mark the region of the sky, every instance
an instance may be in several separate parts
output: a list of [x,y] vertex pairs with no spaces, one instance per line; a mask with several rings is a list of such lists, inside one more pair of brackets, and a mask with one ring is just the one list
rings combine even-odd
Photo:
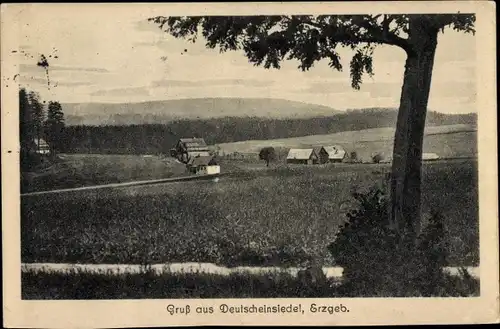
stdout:
[[[298,62],[286,61],[280,70],[254,67],[241,52],[220,53],[215,49],[207,49],[201,39],[194,44],[182,39],[177,39],[163,32],[155,24],[147,22],[147,18],[156,15],[168,16],[168,12],[156,12],[139,6],[137,10],[122,11],[114,15],[89,8],[69,11],[45,10],[36,12],[28,8],[21,13],[19,21],[19,49],[10,55],[20,63],[20,83],[40,93],[44,100],[58,100],[63,103],[96,102],[124,103],[187,98],[220,97],[275,98],[325,105],[340,110],[373,107],[398,107],[404,71],[405,53],[397,47],[381,46],[376,48],[373,60],[375,74],[372,79],[366,76],[360,91],[353,90],[350,85],[349,69],[350,51],[343,49],[339,51],[344,69],[341,73],[329,68],[326,60],[317,63],[309,71],[303,72],[297,68]],[[470,113],[476,111],[476,82],[475,37],[448,29],[439,36],[428,109],[445,113]],[[36,57],[42,54],[49,55],[51,88],[48,88],[44,70],[36,65]],[[21,52],[35,57],[23,56]]]

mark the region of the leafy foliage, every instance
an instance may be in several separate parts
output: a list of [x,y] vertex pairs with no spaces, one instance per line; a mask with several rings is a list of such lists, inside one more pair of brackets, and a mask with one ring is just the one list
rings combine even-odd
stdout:
[[200,34],[206,41],[205,45],[209,48],[219,48],[220,52],[242,50],[250,63],[268,68],[279,69],[282,60],[295,60],[299,62],[298,68],[304,71],[313,67],[315,62],[326,59],[332,69],[341,71],[343,67],[337,51],[338,47],[349,47],[356,52],[350,63],[352,88],[359,89],[362,82],[363,73],[373,74],[372,56],[374,48],[378,43],[397,46],[411,52],[414,45],[412,35],[414,26],[423,26],[432,30],[443,30],[449,25],[452,29],[474,34],[475,15],[459,13],[455,14],[410,15],[327,15],[313,16],[303,15],[281,16],[226,16],[172,17],[159,16],[150,18],[149,21],[156,23],[161,29],[177,38],[185,38],[195,43]]
[[[366,193],[354,193],[353,196],[360,206],[347,213],[347,220],[340,229],[334,241],[328,247],[336,263],[344,268],[342,289],[344,294],[351,296],[404,296],[423,296],[462,295],[471,289],[450,287],[450,277],[443,273],[443,268],[447,263],[448,254],[444,242],[446,238],[443,222],[443,216],[437,213],[432,216],[428,224],[420,235],[416,245],[409,236],[399,234],[389,219],[388,202],[383,189],[374,188]],[[467,278],[468,274],[465,269],[462,275],[464,282],[470,282]]]
[[264,149],[263,147],[259,153],[259,159],[266,161],[266,165],[269,166],[269,163],[274,160],[276,159],[276,152],[274,148],[272,147],[265,147]]

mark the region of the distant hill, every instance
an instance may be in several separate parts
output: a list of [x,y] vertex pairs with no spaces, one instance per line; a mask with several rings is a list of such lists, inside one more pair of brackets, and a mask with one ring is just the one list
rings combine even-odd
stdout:
[[328,116],[341,112],[330,107],[319,105],[279,99],[237,98],[194,98],[188,99],[170,100],[120,104],[112,103],[67,103],[62,105],[67,125],[116,125],[149,124],[165,124],[177,119],[202,119],[232,116],[248,116],[276,118]]

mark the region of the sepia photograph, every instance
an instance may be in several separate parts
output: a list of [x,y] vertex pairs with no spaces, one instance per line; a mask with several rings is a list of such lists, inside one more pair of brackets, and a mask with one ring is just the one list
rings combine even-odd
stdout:
[[[14,32],[2,44],[2,95],[8,91],[9,105],[2,101],[2,158],[11,162],[1,173],[11,181],[1,187],[10,193],[17,219],[3,216],[4,258],[8,233],[16,244],[15,293],[21,301],[162,301],[164,322],[173,317],[233,314],[241,316],[264,314],[328,315],[325,324],[346,316],[356,307],[345,302],[354,298],[400,298],[402,302],[438,299],[468,301],[484,299],[485,285],[491,284],[498,299],[498,271],[485,266],[498,266],[498,225],[496,172],[495,79],[481,72],[494,72],[494,43],[478,37],[493,33],[491,22],[481,25],[477,7],[473,10],[436,7],[435,11],[401,8],[358,5],[355,10],[327,8],[301,12],[277,4],[278,10],[249,11],[261,4],[235,6],[233,11],[212,5],[197,10],[173,4],[40,4],[2,5],[2,39],[5,25]],[[486,242],[491,257],[485,260],[483,230],[497,238]],[[492,61],[482,60],[479,49],[489,50]],[[494,19],[494,6],[485,5],[481,9]],[[7,219],[15,230],[6,230]]]

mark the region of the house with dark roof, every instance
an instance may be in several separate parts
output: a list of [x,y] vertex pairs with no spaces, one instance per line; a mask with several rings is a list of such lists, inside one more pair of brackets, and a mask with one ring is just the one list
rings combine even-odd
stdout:
[[317,147],[313,147],[314,152],[317,156],[318,157],[318,161],[317,162],[321,164],[327,163],[328,161],[329,154],[328,153],[323,146],[315,146]]
[[177,143],[174,148],[170,150],[171,156],[176,157],[180,161],[184,163],[188,163],[191,158],[197,157],[201,157],[210,156],[210,152],[209,148],[203,138],[181,138]]

